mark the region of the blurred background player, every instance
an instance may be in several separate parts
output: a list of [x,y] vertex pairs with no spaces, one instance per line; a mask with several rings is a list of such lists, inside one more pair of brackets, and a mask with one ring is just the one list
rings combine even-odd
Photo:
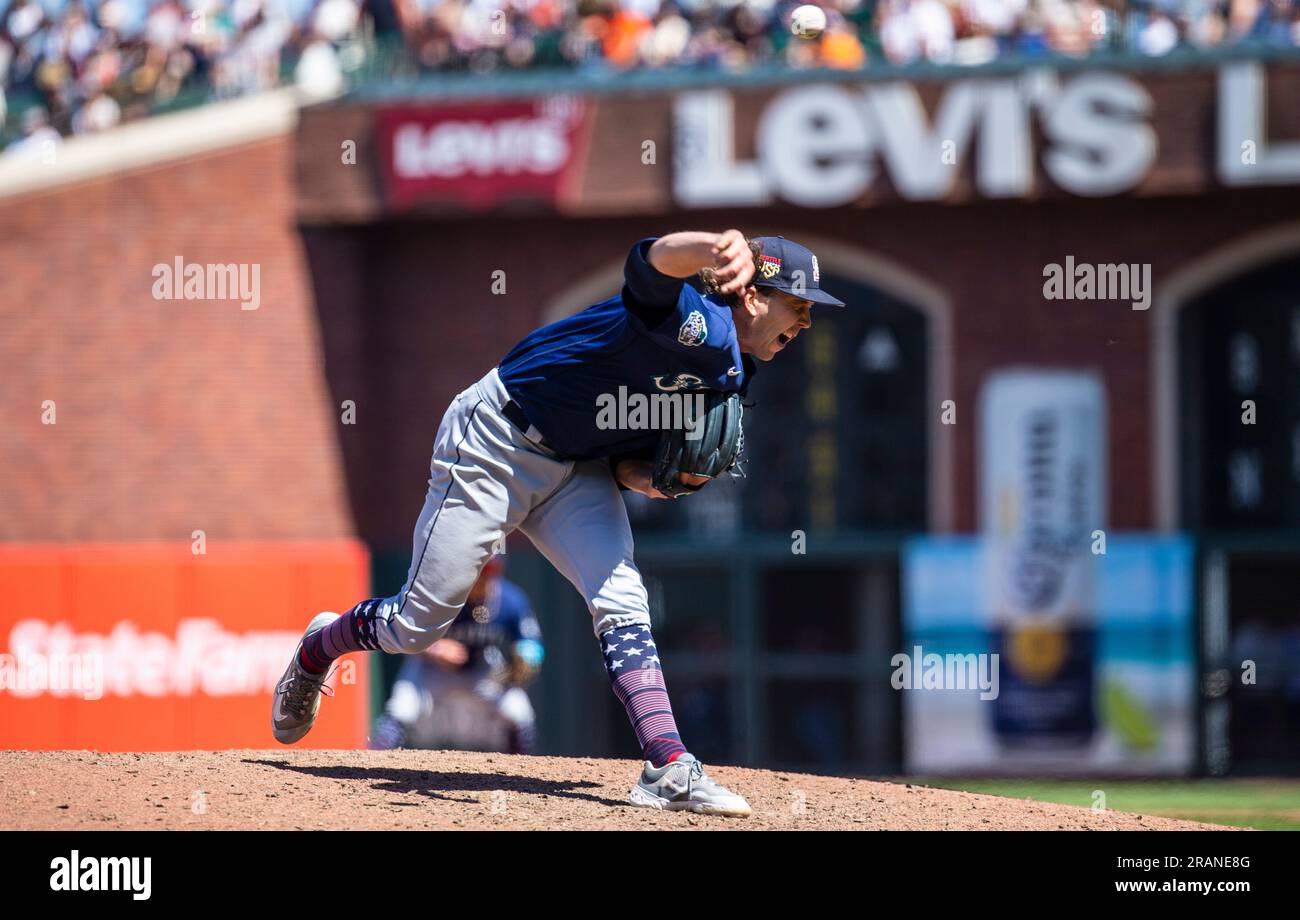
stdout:
[[534,709],[525,687],[536,677],[544,656],[541,631],[526,594],[517,585],[503,577],[504,560],[496,555],[486,564],[458,617],[443,636],[421,654],[407,657],[395,681],[383,714],[376,722],[370,745],[375,749],[420,748],[484,750],[511,753],[533,753],[536,734]]

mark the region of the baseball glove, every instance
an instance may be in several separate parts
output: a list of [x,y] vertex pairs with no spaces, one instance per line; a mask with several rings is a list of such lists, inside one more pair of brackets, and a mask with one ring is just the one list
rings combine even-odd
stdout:
[[[688,485],[680,481],[678,474],[682,473],[714,479],[735,468],[740,459],[744,445],[742,418],[743,408],[739,394],[706,389],[699,393],[703,400],[686,399],[688,423],[681,427],[663,430],[656,452],[653,474],[653,486],[664,495],[675,498],[698,491],[703,485]],[[702,402],[702,413],[695,412]]]

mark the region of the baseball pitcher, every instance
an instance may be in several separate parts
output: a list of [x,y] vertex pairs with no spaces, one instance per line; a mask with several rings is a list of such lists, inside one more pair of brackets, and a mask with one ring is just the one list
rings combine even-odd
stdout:
[[[440,638],[457,617],[483,566],[509,533],[519,529],[576,588],[587,604],[616,697],[624,705],[642,751],[643,772],[629,795],[633,805],[746,817],[751,811],[745,799],[712,781],[679,736],[651,629],[645,586],[633,560],[632,535],[620,487],[654,498],[685,497],[734,467],[743,443],[739,403],[760,363],[770,361],[810,325],[813,304],[844,305],[819,288],[819,264],[811,251],[782,237],[747,238],[735,229],[722,232],[680,232],[635,243],[627,257],[621,293],[530,334],[481,379],[456,397],[442,419],[434,444],[428,493],[414,530],[413,557],[406,584],[396,596],[365,600],[343,614],[321,613],[311,621],[274,694],[272,721],[276,740],[292,744],[308,733],[318,713],[322,685],[335,658],[353,651],[418,654]],[[651,398],[688,397],[682,414],[669,428],[611,423],[604,409],[613,393]]]

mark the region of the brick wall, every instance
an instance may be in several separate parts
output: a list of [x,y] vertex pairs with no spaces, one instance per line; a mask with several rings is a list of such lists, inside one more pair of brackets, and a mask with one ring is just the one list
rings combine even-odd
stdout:
[[[88,539],[187,538],[195,528],[210,538],[344,537],[353,533],[337,443],[338,414],[329,404],[322,369],[321,337],[293,215],[291,137],[284,136],[197,158],[0,201],[0,366],[4,367],[2,393],[0,539]],[[153,266],[179,256],[187,262],[257,263],[261,272],[261,307],[248,312],[232,301],[162,301],[152,298]],[[42,425],[42,403],[55,402],[56,425]]]

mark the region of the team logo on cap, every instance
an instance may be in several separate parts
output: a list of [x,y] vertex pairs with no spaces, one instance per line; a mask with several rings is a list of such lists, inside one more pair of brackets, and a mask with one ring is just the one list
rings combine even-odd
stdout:
[[692,311],[679,329],[678,341],[685,346],[698,346],[703,344],[707,338],[708,332],[705,316],[700,311]]
[[759,273],[764,279],[769,280],[779,274],[782,264],[782,260],[776,257],[765,255],[761,255],[760,260]]
[[819,267],[817,257],[813,254],[811,258],[812,263],[813,281],[814,285],[819,283]]

